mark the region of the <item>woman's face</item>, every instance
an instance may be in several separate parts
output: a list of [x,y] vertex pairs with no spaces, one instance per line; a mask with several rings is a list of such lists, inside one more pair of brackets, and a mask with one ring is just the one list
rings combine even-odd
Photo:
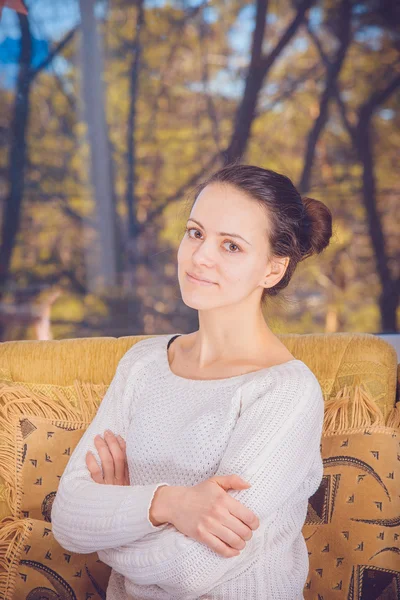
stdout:
[[[183,301],[188,306],[198,309],[204,309],[239,303],[255,292],[259,302],[264,286],[260,288],[270,270],[267,260],[269,254],[268,239],[268,222],[266,211],[253,200],[229,184],[213,183],[206,186],[199,195],[192,209],[186,225],[188,229],[184,235],[178,250],[178,277]],[[191,273],[199,278],[209,280],[211,284],[198,283],[190,279],[187,273]]]

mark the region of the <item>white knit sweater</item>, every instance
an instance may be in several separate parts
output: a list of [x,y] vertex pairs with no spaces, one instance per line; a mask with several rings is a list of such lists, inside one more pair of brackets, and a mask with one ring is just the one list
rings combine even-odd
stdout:
[[[97,551],[100,559],[112,567],[106,600],[189,600],[193,599],[234,600],[302,600],[309,567],[308,553],[302,531],[306,516],[308,499],[319,487],[324,472],[320,448],[324,410],[323,396],[318,380],[305,363],[297,359],[250,373],[223,379],[205,380],[186,379],[173,373],[168,362],[167,345],[172,334],[156,336],[139,341],[125,353],[93,420],[74,451],[61,478],[51,514],[53,534],[62,547],[70,551],[84,554]],[[149,521],[149,510],[154,493],[160,485],[193,486],[213,476],[237,474],[252,485],[247,489],[226,491],[258,516],[260,525],[239,555],[231,558],[222,557],[207,546],[183,534],[169,523],[156,527]],[[100,485],[92,480],[84,460],[89,449],[101,464],[94,442],[95,434],[103,435],[106,428],[122,436],[126,441],[131,486]]]

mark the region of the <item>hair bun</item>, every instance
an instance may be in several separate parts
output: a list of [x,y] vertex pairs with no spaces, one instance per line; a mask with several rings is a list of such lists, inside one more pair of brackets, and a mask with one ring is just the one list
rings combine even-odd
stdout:
[[305,196],[302,199],[308,218],[309,217],[311,225],[311,230],[309,236],[309,248],[304,254],[303,259],[313,254],[322,252],[329,244],[330,239],[332,236],[332,214],[328,207],[321,201]]

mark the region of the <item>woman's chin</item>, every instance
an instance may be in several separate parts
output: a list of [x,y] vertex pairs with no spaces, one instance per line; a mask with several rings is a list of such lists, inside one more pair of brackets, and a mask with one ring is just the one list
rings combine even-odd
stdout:
[[196,309],[203,309],[212,308],[215,306],[215,302],[210,298],[205,297],[198,293],[191,292],[181,293],[182,300],[185,305],[191,308]]
[[199,310],[202,309],[207,308],[207,303],[201,301],[193,298],[186,297],[182,297],[184,304],[190,308]]

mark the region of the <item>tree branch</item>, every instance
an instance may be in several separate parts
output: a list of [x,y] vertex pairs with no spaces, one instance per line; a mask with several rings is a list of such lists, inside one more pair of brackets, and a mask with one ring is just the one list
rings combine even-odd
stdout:
[[53,60],[73,39],[79,27],[79,25],[67,33],[54,48],[50,51],[48,55],[37,67],[33,68],[31,66],[29,75],[31,81],[43,70],[50,65]]

